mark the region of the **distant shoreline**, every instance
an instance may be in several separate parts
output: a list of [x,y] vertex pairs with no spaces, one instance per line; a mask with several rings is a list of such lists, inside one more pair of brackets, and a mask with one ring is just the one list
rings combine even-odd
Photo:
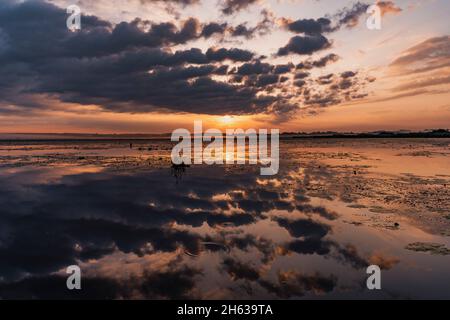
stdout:
[[[136,142],[152,140],[155,141],[170,140],[170,134],[43,134],[21,133],[8,133],[4,134],[0,134],[0,143],[11,142],[101,142],[136,141]],[[428,130],[419,132],[399,131],[382,131],[362,133],[317,132],[315,133],[283,133],[279,136],[281,140],[299,140],[304,139],[308,140],[315,139],[396,139],[419,138],[450,138],[450,130],[446,129],[439,129],[435,130]]]
[[450,131],[447,130],[439,131],[425,132],[415,132],[401,133],[391,132],[369,133],[347,134],[326,134],[322,135],[318,134],[316,135],[312,134],[308,135],[293,135],[292,138],[295,139],[396,139],[419,138],[450,138]]

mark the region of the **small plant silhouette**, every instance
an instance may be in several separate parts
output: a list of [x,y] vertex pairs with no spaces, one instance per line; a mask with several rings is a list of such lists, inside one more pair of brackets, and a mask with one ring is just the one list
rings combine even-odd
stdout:
[[186,173],[186,169],[190,167],[190,166],[183,163],[179,164],[172,163],[171,170],[172,175],[174,176],[176,180],[176,184],[179,184],[180,180],[181,182],[182,176]]

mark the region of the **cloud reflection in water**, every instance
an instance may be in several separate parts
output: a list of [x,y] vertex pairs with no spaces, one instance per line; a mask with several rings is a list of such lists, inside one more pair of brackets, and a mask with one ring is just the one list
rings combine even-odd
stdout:
[[[6,174],[0,175],[0,262],[0,298],[92,298],[99,299],[122,298],[177,299],[202,298],[295,298],[333,293],[337,296],[344,285],[356,294],[360,290],[365,271],[359,270],[369,265],[369,257],[363,257],[354,245],[342,243],[333,238],[333,226],[340,216],[324,208],[312,205],[291,176],[283,174],[277,181],[262,178],[252,171],[235,172],[218,167],[187,168],[182,180],[174,179],[169,169],[126,174],[109,171],[66,175],[55,181],[32,183],[25,176],[36,174],[37,169],[13,175]],[[83,275],[83,291],[71,293],[65,289],[65,267],[73,264],[81,264]],[[349,275],[340,280],[333,268]]]

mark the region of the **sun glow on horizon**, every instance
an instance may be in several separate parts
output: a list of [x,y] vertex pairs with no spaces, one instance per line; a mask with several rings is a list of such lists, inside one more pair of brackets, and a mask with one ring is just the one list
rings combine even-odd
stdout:
[[236,120],[233,116],[225,115],[227,116],[220,117],[218,120],[221,124],[226,125],[231,125],[235,123],[236,121]]

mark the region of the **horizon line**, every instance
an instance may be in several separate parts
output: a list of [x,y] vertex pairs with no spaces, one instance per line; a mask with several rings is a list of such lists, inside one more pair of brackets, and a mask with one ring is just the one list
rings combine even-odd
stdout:
[[[448,128],[430,128],[418,130],[410,129],[402,129],[388,130],[384,129],[365,131],[355,131],[351,130],[347,131],[342,130],[338,131],[330,130],[306,131],[294,131],[288,130],[279,133],[283,135],[296,134],[363,134],[378,133],[382,132],[387,133],[424,133],[436,131],[450,131],[450,127]],[[99,133],[77,132],[0,132],[0,135],[68,135],[101,136],[128,136],[151,135],[158,136],[171,135],[171,132],[157,133]],[[228,128],[232,130],[236,130],[240,128]],[[228,129],[225,129],[224,132]]]

